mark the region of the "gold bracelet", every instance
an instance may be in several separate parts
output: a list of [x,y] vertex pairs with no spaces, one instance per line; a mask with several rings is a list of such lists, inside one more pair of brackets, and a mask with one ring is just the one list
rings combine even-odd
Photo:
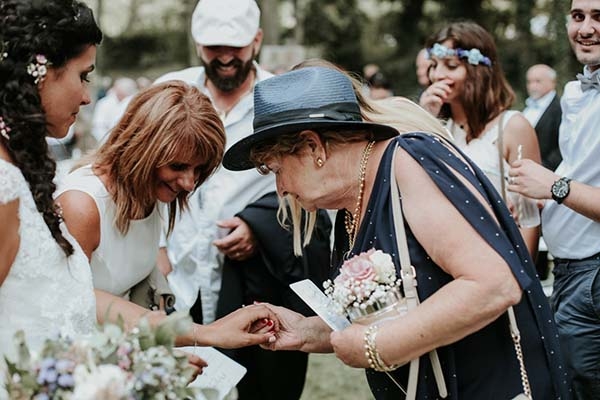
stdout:
[[387,372],[392,371],[397,369],[401,365],[394,364],[389,366],[385,364],[380,355],[377,349],[376,344],[376,338],[378,330],[378,325],[370,325],[365,332],[364,340],[366,352],[365,353],[371,369],[381,372]]

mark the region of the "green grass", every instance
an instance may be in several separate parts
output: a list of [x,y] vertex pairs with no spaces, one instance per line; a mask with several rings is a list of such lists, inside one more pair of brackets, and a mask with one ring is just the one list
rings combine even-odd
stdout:
[[301,400],[374,400],[369,388],[365,376],[364,370],[351,368],[345,365],[332,354],[311,354],[309,357],[309,363],[305,387],[302,395]]

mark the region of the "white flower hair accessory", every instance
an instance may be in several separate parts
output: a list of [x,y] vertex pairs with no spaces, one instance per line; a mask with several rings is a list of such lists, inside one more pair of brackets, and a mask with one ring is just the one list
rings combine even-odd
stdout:
[[469,50],[465,50],[461,48],[449,48],[439,43],[435,43],[432,48],[427,49],[428,57],[434,56],[438,58],[443,58],[456,56],[459,58],[466,59],[469,64],[473,65],[477,65],[482,64],[490,67],[492,63],[489,57],[483,55],[479,49],[473,48]]
[[34,77],[34,82],[36,85],[44,80],[47,73],[47,67],[48,61],[46,57],[41,54],[37,54],[33,62],[27,65],[27,70],[28,74]]
[[7,140],[9,140],[9,135],[8,135],[11,131],[11,129],[5,122],[1,116],[0,117],[0,135],[6,139]]

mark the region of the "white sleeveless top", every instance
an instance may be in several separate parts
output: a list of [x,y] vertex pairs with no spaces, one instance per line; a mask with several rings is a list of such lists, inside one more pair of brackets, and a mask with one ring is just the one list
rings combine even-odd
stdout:
[[92,270],[94,287],[111,293],[115,295],[127,298],[131,288],[149,275],[154,268],[158,252],[161,228],[161,219],[157,205],[149,216],[142,220],[131,220],[128,231],[124,236],[115,225],[116,206],[102,181],[92,172],[91,165],[87,165],[72,172],[64,178],[57,192],[56,197],[67,191],[74,190],[84,192],[94,199],[100,216],[100,242],[97,249],[93,252],[90,263]]
[[[74,253],[68,258],[52,236],[50,231],[37,209],[27,182],[18,168],[4,160],[0,159],[0,204],[6,204],[15,200],[19,201],[18,213],[20,246],[5,281],[0,286],[0,361],[5,355],[10,359],[14,359],[15,353],[13,334],[20,329],[24,330],[28,346],[34,350],[40,347],[46,338],[55,337],[59,333],[74,338],[90,334],[94,331],[96,323],[96,305],[89,264],[85,255],[74,239],[69,234],[65,226],[61,224],[63,234],[73,245]],[[2,360],[0,362],[0,374],[2,374]]]
[[[501,193],[501,183],[498,146],[497,140],[499,131],[497,123],[478,137],[472,139],[467,143],[467,133],[450,118],[447,123],[447,127],[454,136],[454,142],[487,176],[499,193]],[[504,112],[503,121],[503,131],[509,120],[515,115],[520,114],[519,111],[512,110]],[[505,178],[508,176],[508,171],[510,167],[507,161],[503,158]]]

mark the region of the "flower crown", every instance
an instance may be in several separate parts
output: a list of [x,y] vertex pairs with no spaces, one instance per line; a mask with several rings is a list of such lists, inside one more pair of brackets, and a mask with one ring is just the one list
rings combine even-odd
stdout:
[[473,65],[477,65],[482,64],[490,67],[492,63],[489,57],[483,55],[479,49],[473,48],[469,50],[465,50],[460,48],[452,49],[454,48],[449,48],[439,43],[435,43],[432,48],[428,48],[427,51],[429,58],[433,55],[438,58],[443,58],[457,56],[458,58],[462,58],[467,59],[468,63]]

